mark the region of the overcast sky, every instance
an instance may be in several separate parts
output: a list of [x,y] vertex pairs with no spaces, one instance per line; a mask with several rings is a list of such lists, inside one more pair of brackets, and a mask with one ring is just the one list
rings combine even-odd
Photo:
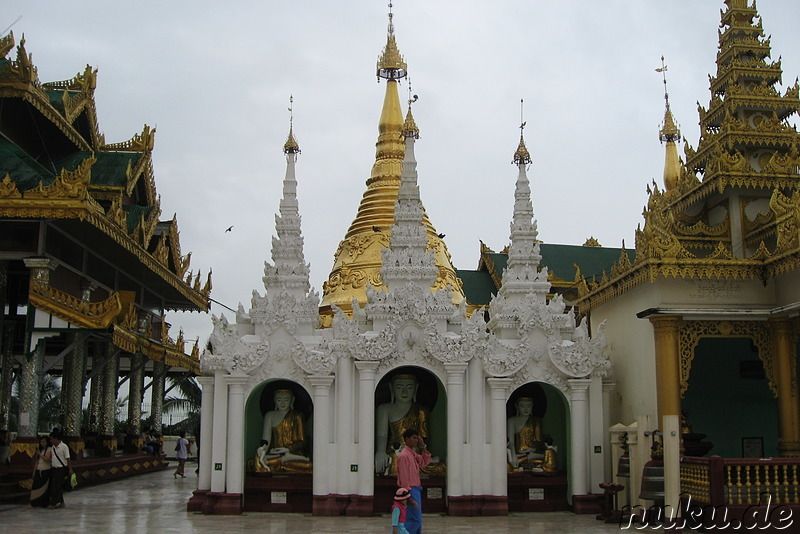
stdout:
[[[157,127],[154,162],[163,220],[177,212],[183,253],[192,252],[191,270],[214,268],[212,298],[234,308],[242,301],[248,309],[253,288],[263,293],[263,262],[269,255],[286,163],[281,150],[289,129],[288,96],[294,94],[294,130],[302,151],[296,168],[306,256],[312,267],[312,284],[320,292],[333,264],[333,254],[357,211],[373,161],[385,84],[376,82],[375,63],[386,41],[387,2],[383,0],[213,1],[143,0],[133,3],[99,0],[77,2],[33,1],[6,7],[0,17],[0,30],[11,24],[18,42],[23,33],[42,82],[70,79],[88,64],[99,69],[96,96],[100,128],[109,143],[128,140],[146,124]],[[498,251],[508,243],[516,168],[510,163],[519,139],[520,99],[525,99],[526,142],[534,162],[529,171],[540,238],[546,243],[581,244],[592,235],[604,246],[634,245],[633,236],[646,200],[645,186],[654,178],[661,180],[664,155],[657,136],[664,109],[662,77],[655,70],[665,55],[672,110],[688,142],[696,147],[699,136],[697,102],[709,106],[708,74],[714,74],[722,0],[558,0],[547,2],[531,0],[460,1],[394,0],[396,38],[419,99],[413,110],[422,135],[416,146],[421,195],[430,219],[445,240],[457,269],[475,269],[481,240]],[[759,0],[766,35],[772,34],[773,59],[783,56],[784,88],[800,74],[800,3],[795,0]],[[188,338],[206,340],[211,330],[211,316],[195,314],[171,315],[174,337],[182,326]],[[233,315],[214,303],[211,313]]]

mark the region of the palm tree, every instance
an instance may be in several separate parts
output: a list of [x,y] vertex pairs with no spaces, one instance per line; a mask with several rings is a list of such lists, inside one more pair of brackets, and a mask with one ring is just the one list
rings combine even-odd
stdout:
[[202,393],[201,388],[195,377],[190,377],[183,379],[168,377],[168,381],[171,389],[177,390],[177,395],[171,395],[165,398],[163,406],[164,413],[175,413],[186,414],[185,418],[174,425],[173,431],[178,431],[184,430],[189,434],[193,435],[199,438],[200,424],[200,411],[202,400]]
[[[38,422],[38,431],[43,432],[49,432],[54,426],[59,426],[59,422],[61,410],[61,380],[53,375],[45,374],[40,385],[39,409]],[[10,400],[9,427],[9,431],[18,431],[19,396],[20,376],[16,374],[12,388],[12,396]]]

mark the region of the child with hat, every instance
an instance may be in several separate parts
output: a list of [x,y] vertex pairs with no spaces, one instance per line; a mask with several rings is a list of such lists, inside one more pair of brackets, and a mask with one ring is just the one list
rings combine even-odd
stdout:
[[405,527],[407,506],[416,506],[416,503],[411,496],[410,490],[406,488],[400,488],[396,491],[392,508],[392,529],[393,534],[409,534]]

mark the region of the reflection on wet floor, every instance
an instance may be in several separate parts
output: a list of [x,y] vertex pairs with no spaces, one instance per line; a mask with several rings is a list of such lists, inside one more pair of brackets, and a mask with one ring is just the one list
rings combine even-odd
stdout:
[[[0,532],[17,534],[43,532],[102,534],[106,533],[211,534],[254,532],[261,534],[308,533],[347,533],[351,534],[391,532],[388,502],[385,515],[365,518],[357,517],[318,517],[302,514],[247,513],[240,516],[210,516],[186,511],[186,504],[197,484],[197,477],[175,480],[170,469],[100,485],[83,488],[65,495],[67,508],[58,510],[32,509],[24,505],[0,507]],[[466,533],[496,534],[525,533],[591,534],[616,532],[620,527],[595,520],[594,515],[576,515],[569,512],[515,514],[504,517],[454,517],[426,514],[423,521],[425,534]],[[187,465],[186,473],[193,473],[194,468]]]

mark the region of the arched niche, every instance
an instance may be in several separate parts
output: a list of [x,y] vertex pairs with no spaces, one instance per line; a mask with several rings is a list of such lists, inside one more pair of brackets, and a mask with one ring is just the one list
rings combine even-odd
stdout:
[[434,457],[438,457],[441,462],[446,462],[447,450],[447,400],[445,388],[438,376],[429,370],[415,366],[401,366],[388,371],[379,381],[375,390],[376,424],[376,434],[378,430],[378,407],[392,401],[391,380],[398,375],[415,375],[418,384],[415,402],[425,407],[429,413],[428,430],[428,449]]
[[557,447],[559,472],[567,472],[567,462],[570,452],[569,432],[570,424],[569,407],[567,399],[560,390],[546,383],[540,382],[529,382],[519,387],[513,391],[506,404],[506,413],[507,419],[517,414],[517,401],[522,397],[529,397],[533,399],[534,404],[532,416],[541,417],[543,437],[550,436]]
[[291,390],[295,398],[293,409],[300,411],[304,417],[304,430],[306,438],[305,455],[311,457],[312,453],[313,429],[313,401],[307,390],[301,385],[293,381],[282,379],[270,379],[258,385],[251,391],[245,406],[245,425],[244,456],[250,469],[249,463],[254,457],[262,436],[263,429],[264,415],[275,408],[274,399],[274,392],[281,389],[287,389]]

